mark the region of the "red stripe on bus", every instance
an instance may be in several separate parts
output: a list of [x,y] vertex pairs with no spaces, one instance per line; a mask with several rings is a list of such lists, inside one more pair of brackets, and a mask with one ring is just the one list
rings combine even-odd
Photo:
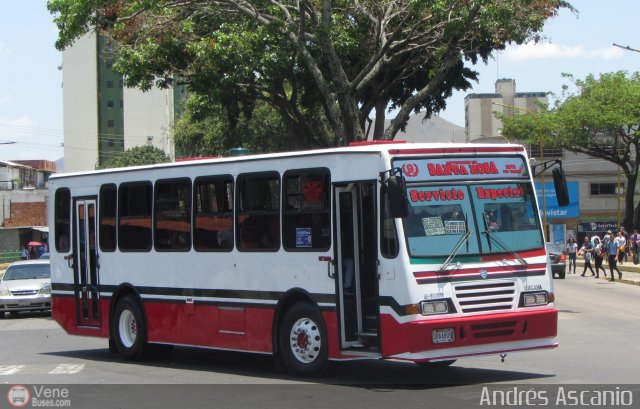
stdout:
[[530,264],[526,266],[519,265],[509,266],[480,267],[476,267],[463,269],[448,270],[444,272],[434,271],[429,271],[415,272],[414,275],[417,278],[442,277],[447,276],[454,276],[477,273],[481,270],[485,270],[489,274],[493,273],[494,274],[498,273],[511,274],[519,272],[546,271],[546,263],[539,263],[537,264]]

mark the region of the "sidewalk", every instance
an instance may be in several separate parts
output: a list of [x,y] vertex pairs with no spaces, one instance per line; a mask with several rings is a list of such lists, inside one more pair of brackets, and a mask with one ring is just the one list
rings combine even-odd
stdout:
[[[628,284],[636,285],[640,285],[640,264],[634,265],[632,261],[627,262],[622,264],[618,263],[618,268],[622,273],[623,275],[621,280],[619,280],[616,272],[614,270],[615,278],[616,282],[620,282]],[[577,267],[578,275],[582,273],[584,265],[584,260],[577,260]],[[606,270],[607,274],[607,280],[610,278],[609,273],[609,267],[607,263],[603,263],[602,267]],[[587,272],[585,273],[585,277],[591,278],[591,273],[587,268]],[[600,271],[600,281],[605,279],[603,276],[602,271]],[[567,270],[567,274],[569,274],[568,269]],[[593,268],[593,261],[592,266]]]

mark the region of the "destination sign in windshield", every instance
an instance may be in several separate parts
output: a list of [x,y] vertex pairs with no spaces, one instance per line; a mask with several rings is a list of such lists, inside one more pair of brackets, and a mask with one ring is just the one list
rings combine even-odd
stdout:
[[505,157],[483,158],[473,157],[475,158],[437,158],[400,160],[394,161],[394,167],[402,167],[403,174],[408,182],[413,182],[443,180],[491,180],[518,177],[528,177],[529,168],[523,157]]

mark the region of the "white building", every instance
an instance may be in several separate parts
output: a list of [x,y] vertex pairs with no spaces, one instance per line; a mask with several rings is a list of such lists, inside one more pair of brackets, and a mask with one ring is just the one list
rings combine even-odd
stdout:
[[547,94],[543,92],[530,92],[526,93],[516,92],[516,84],[514,79],[498,79],[495,85],[495,93],[489,94],[468,94],[465,99],[465,115],[466,121],[465,126],[469,142],[475,142],[490,141],[501,137],[502,121],[496,117],[495,113],[501,113],[507,115],[513,115],[514,111],[519,110],[523,113],[540,111],[537,103],[548,104]]
[[170,132],[174,117],[176,99],[183,98],[172,89],[163,90],[155,88],[147,92],[123,87],[122,77],[112,69],[113,59],[113,47],[101,36],[92,33],[84,36],[63,51],[63,98],[64,120],[64,172],[93,170],[99,164],[118,153],[136,146],[148,144],[164,150],[171,159],[175,158]]

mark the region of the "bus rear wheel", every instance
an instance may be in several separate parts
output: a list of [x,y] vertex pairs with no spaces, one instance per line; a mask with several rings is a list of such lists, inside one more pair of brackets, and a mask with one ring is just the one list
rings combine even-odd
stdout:
[[279,331],[279,349],[281,361],[286,369],[293,374],[303,376],[319,375],[325,368],[328,362],[328,349],[326,333],[318,310],[308,303],[300,303],[287,310],[283,317]]
[[146,332],[146,326],[140,305],[132,296],[125,296],[119,300],[114,313],[114,327],[115,343],[118,351],[126,360],[138,360],[142,359],[146,344],[145,336]]

